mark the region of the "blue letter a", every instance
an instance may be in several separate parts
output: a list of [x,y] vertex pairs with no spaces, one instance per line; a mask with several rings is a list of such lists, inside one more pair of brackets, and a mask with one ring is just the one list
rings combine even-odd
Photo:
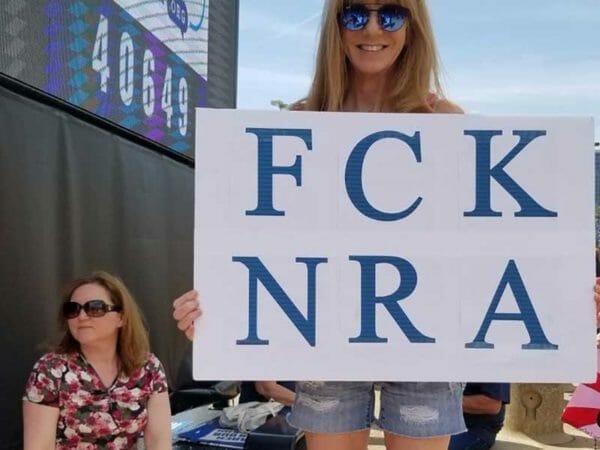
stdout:
[[[465,344],[465,348],[482,348],[489,349],[494,348],[494,344],[484,341],[492,321],[496,320],[513,321],[522,321],[524,324],[530,337],[530,343],[522,345],[522,349],[528,349],[557,350],[558,346],[551,343],[547,339],[539,321],[514,260],[510,260],[497,289],[484,319],[482,325],[473,342]],[[496,312],[500,301],[505,290],[508,285],[510,286],[520,311],[520,313],[500,313]]]
[[304,338],[312,346],[316,346],[316,333],[315,329],[316,315],[315,307],[316,301],[316,266],[322,262],[327,262],[327,258],[296,258],[296,262],[307,264],[307,317],[305,318],[290,298],[276,281],[258,257],[233,257],[232,261],[243,263],[249,270],[249,330],[248,335],[245,339],[236,341],[236,345],[268,345],[269,341],[258,337],[257,332],[258,324],[257,293],[259,280],[275,300]]

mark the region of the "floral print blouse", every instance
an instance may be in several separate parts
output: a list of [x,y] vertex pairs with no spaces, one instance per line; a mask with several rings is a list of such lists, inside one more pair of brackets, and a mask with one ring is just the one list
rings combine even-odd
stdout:
[[56,449],[99,450],[109,450],[130,449],[135,446],[148,421],[147,404],[149,399],[153,394],[167,391],[167,383],[163,367],[157,357],[150,353],[145,364],[128,377],[123,374],[119,375],[110,387],[105,387],[93,367],[78,353],[65,354],[47,353],[36,362],[28,380],[23,399],[31,402],[59,408]]

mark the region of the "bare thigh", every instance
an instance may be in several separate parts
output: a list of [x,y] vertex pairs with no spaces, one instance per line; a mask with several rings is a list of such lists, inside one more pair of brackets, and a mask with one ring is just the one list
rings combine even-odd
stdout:
[[306,432],[305,434],[307,446],[307,450],[367,450],[370,429],[355,432],[341,433],[318,433]]
[[448,448],[450,437],[446,436],[425,438],[412,438],[391,433],[385,433],[385,442],[387,450],[447,450]]

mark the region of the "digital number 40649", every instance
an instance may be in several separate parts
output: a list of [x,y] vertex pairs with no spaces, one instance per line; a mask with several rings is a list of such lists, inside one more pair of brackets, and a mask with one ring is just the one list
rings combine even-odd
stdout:
[[[130,105],[133,101],[134,87],[134,44],[130,34],[124,30],[120,36],[119,59],[119,91],[122,102],[126,105]],[[108,92],[108,81],[110,77],[110,68],[108,62],[108,17],[100,15],[92,56],[92,68],[100,74],[100,88],[102,92]],[[144,111],[147,117],[151,117],[155,112],[156,92],[154,76],[155,72],[155,62],[153,52],[149,49],[145,49],[143,58],[142,71],[142,101]],[[178,80],[176,89],[179,112],[176,118],[176,124],[182,136],[186,136],[188,123],[188,86],[186,78],[182,77]],[[160,102],[160,108],[165,114],[167,128],[171,128],[174,114],[172,99],[173,83],[172,68],[167,65],[165,73]]]

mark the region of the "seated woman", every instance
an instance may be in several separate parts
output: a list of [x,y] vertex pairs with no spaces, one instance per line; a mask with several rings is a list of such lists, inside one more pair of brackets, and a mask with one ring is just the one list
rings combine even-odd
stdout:
[[65,291],[59,316],[62,338],[55,351],[44,355],[37,361],[27,383],[23,400],[24,450],[91,448],[132,449],[143,433],[147,449],[171,449],[170,411],[166,378],[160,361],[149,350],[148,336],[139,310],[130,293],[121,280],[105,272],[97,272],[72,282]]
[[295,382],[291,381],[246,381],[241,383],[241,389],[239,402],[244,403],[254,401],[265,402],[272,400],[279,402],[286,406],[291,407],[295,398]]

